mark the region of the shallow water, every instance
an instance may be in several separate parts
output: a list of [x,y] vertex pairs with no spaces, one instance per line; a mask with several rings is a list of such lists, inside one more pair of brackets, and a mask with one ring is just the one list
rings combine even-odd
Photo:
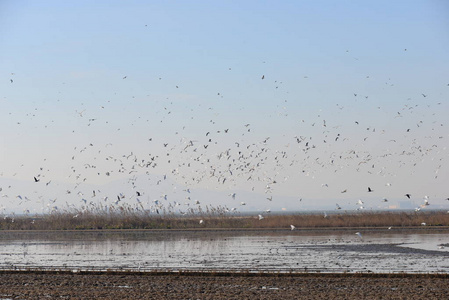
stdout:
[[121,269],[140,270],[236,270],[265,271],[358,272],[432,272],[449,273],[449,231],[405,231],[382,230],[361,232],[363,237],[357,236],[354,231],[243,231],[212,231],[157,231],[37,232],[0,232],[0,269],[30,268],[89,270]]

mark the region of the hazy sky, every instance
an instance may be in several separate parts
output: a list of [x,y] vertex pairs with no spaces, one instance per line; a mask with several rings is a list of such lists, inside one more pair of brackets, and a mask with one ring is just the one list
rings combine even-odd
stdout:
[[4,211],[48,211],[56,206],[60,209],[68,205],[109,204],[117,199],[117,193],[124,193],[121,203],[136,204],[136,190],[149,210],[157,200],[167,205],[181,203],[178,209],[206,204],[236,207],[240,210],[298,210],[310,208],[335,209],[337,203],[345,210],[359,209],[357,199],[363,200],[365,209],[397,207],[407,193],[412,195],[411,204],[416,207],[423,204],[426,195],[432,208],[449,208],[448,138],[449,86],[449,5],[447,1],[375,1],[0,1],[0,184]]

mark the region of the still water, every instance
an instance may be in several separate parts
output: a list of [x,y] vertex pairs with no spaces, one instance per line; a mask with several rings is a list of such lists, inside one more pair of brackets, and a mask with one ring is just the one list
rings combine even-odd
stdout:
[[103,231],[81,232],[74,231],[40,232],[0,232],[0,268],[7,269],[33,268],[87,270],[138,270],[143,271],[156,270],[232,270],[298,272],[308,271],[313,272],[432,272],[449,273],[449,230],[425,230],[413,231],[391,230],[361,231],[362,236],[355,235],[355,231],[282,231],[228,231],[203,231]]

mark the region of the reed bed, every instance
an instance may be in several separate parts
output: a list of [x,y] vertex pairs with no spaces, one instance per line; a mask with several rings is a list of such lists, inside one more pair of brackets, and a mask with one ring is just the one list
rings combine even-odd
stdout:
[[250,216],[228,211],[227,207],[210,207],[190,209],[182,215],[166,209],[162,209],[156,213],[151,211],[129,206],[114,207],[97,207],[77,209],[73,208],[42,215],[28,216],[3,216],[0,220],[0,230],[83,230],[138,229],[280,229],[289,229],[292,224],[298,229],[361,227],[408,227],[422,227],[449,226],[449,214],[444,211],[394,212],[347,212],[330,214],[325,217],[323,214],[265,214],[263,219],[259,220],[259,216]]

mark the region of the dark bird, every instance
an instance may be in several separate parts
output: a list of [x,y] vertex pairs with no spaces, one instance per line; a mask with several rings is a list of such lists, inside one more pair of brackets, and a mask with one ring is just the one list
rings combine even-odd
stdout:
[[410,199],[411,197],[411,195],[409,194],[405,194],[406,197]]
[[39,180],[41,179],[36,179],[38,178],[34,177],[34,181],[37,182],[41,181]]
[[137,196],[141,196],[141,193],[138,191],[136,191]]
[[368,192],[372,192],[373,191],[369,186],[368,188]]
[[263,80],[265,78],[264,74],[261,79]]

